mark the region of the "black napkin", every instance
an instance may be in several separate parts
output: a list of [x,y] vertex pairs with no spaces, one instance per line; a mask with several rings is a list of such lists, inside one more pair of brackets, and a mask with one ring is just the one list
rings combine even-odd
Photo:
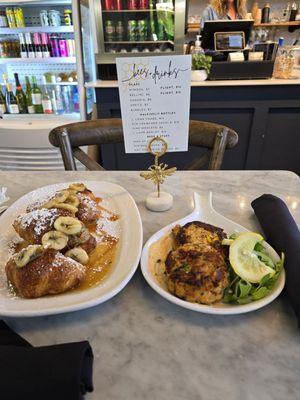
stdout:
[[0,321],[0,398],[5,400],[82,400],[85,393],[93,391],[92,373],[93,359],[93,355],[91,347],[87,341],[42,347],[34,347],[8,327],[4,321]]
[[251,204],[263,230],[267,241],[278,253],[284,252],[285,256],[285,260],[286,282],[285,289],[298,320],[300,327],[300,234],[299,229],[296,223],[283,200],[271,194],[265,194],[254,200]]

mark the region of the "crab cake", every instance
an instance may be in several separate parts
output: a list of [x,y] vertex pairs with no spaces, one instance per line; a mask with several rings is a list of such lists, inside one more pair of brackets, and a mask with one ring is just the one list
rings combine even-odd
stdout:
[[198,221],[193,221],[195,222],[190,222],[181,227],[178,225],[173,228],[172,232],[174,236],[176,242],[178,246],[189,243],[200,244],[207,244],[213,247],[224,254],[224,246],[222,246],[222,240],[227,237],[226,233],[221,228],[208,224]]
[[166,267],[167,284],[170,292],[178,297],[187,301],[205,304],[211,304],[221,300],[225,289],[228,285],[227,265],[222,254],[212,246],[205,244],[198,245],[187,243],[170,252],[168,255],[165,263]]

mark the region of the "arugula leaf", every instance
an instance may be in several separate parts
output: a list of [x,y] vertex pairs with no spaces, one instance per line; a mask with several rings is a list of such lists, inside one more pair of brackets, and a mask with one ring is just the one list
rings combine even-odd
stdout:
[[269,295],[270,291],[267,287],[264,286],[259,288],[252,293],[252,299],[254,300],[258,300],[264,298],[268,293]]
[[242,280],[240,280],[237,285],[239,289],[239,299],[246,297],[250,292],[252,288],[252,284],[246,281]]

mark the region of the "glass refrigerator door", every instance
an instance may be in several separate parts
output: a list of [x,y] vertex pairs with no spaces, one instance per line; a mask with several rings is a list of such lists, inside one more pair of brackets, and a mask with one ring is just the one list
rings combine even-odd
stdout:
[[133,55],[137,53],[146,55],[153,54],[164,54],[169,53],[178,54],[182,54],[182,50],[184,35],[185,1],[179,0],[169,0],[165,1],[159,0],[93,0],[94,2],[97,47],[96,56],[97,63],[110,63],[115,61],[116,56],[123,56]]

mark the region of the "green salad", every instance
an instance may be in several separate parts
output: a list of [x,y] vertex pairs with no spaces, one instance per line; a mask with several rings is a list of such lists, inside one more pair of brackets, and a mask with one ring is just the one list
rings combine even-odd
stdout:
[[282,253],[281,258],[278,262],[274,262],[268,253],[267,249],[263,246],[263,237],[256,233],[249,232],[236,235],[231,235],[229,239],[224,239],[223,244],[229,246],[229,284],[225,291],[223,301],[227,303],[246,304],[263,298],[269,294],[272,290],[283,268],[284,260],[284,254]]

